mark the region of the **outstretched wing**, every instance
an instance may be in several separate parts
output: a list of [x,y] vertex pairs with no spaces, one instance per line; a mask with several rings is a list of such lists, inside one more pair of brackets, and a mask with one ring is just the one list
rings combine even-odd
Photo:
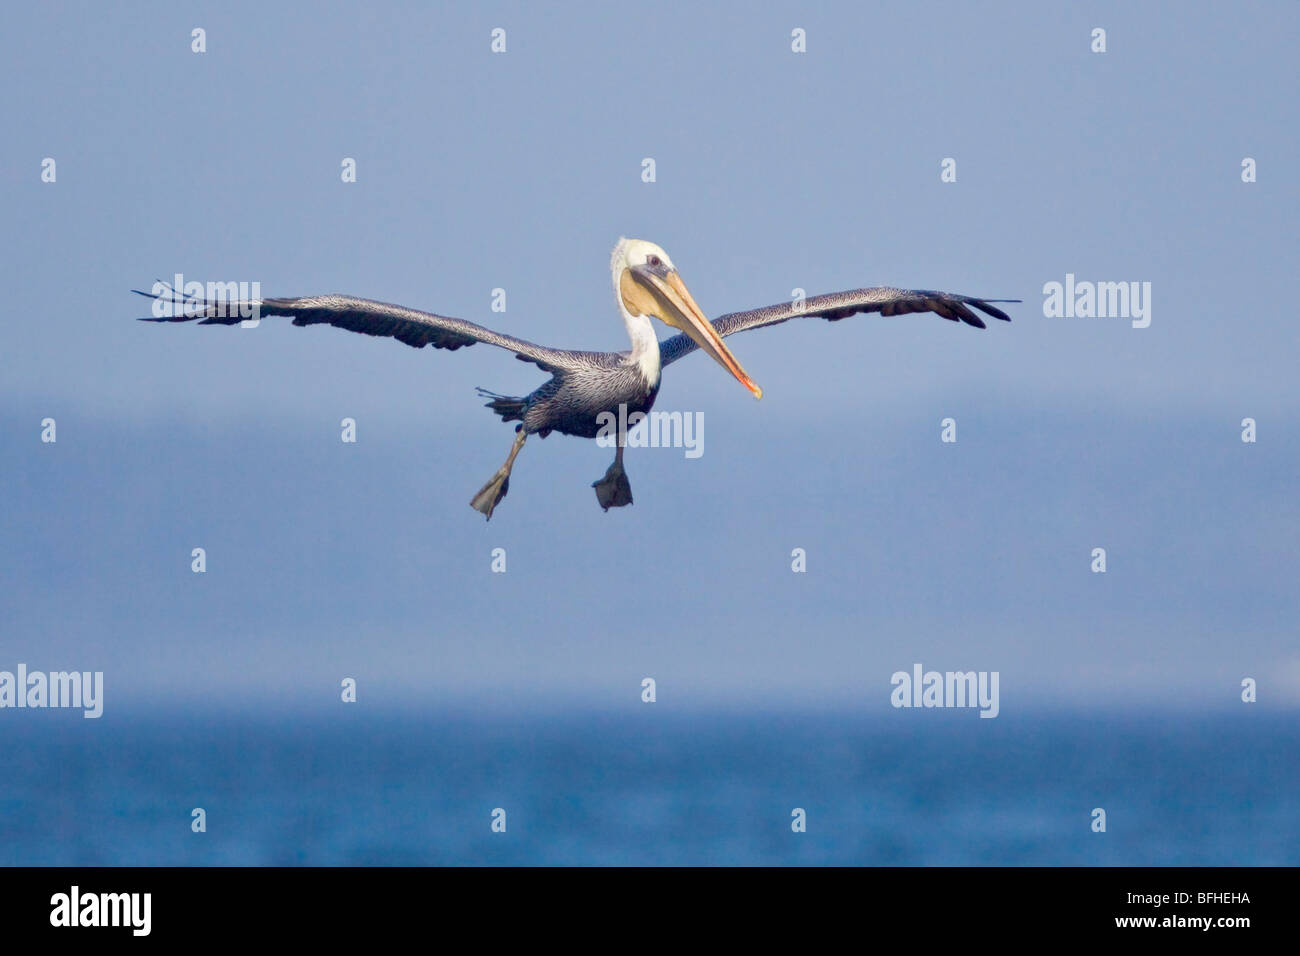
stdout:
[[452,350],[482,342],[514,352],[519,359],[532,362],[549,371],[558,371],[568,353],[538,345],[500,333],[461,319],[441,316],[397,305],[344,295],[334,294],[296,298],[271,298],[248,300],[218,301],[182,296],[165,283],[160,283],[163,293],[132,292],[171,305],[171,314],[146,317],[141,321],[180,322],[199,320],[199,324],[236,325],[251,316],[291,316],[295,326],[325,324],[369,335],[390,337],[416,348],[432,345],[436,348]]
[[[929,290],[908,290],[886,287],[875,287],[833,293],[809,298],[800,303],[786,302],[748,311],[728,314],[713,320],[712,324],[720,336],[724,337],[747,330],[778,324],[794,318],[816,317],[836,321],[857,313],[877,312],[886,316],[931,312],[953,321],[960,321],[978,328],[986,328],[982,319],[971,307],[1003,321],[1010,321],[1009,317],[992,303],[1020,302],[1012,299],[986,299]],[[684,332],[660,343],[661,365],[665,366],[695,350],[699,346]]]

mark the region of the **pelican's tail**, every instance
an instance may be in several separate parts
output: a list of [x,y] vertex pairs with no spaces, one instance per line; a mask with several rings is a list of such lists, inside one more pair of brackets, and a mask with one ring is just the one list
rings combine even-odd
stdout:
[[503,396],[480,387],[476,389],[479,394],[492,400],[485,405],[501,416],[504,422],[517,421],[522,421],[524,413],[527,407],[527,400],[523,398]]

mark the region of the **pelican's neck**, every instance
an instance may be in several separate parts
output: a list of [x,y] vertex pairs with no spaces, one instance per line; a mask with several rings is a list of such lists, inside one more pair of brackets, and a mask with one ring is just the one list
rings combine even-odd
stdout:
[[625,323],[632,346],[627,362],[638,367],[650,388],[657,388],[660,379],[661,361],[657,337],[651,320],[646,315],[633,315],[625,304],[620,286],[623,273],[626,267],[626,248],[629,240],[621,237],[611,256],[611,274],[616,301]]
[[658,342],[652,322],[647,316],[630,314],[620,301],[620,306],[632,345],[632,349],[627,360],[629,364],[636,365],[651,388],[657,387],[660,379],[661,361]]

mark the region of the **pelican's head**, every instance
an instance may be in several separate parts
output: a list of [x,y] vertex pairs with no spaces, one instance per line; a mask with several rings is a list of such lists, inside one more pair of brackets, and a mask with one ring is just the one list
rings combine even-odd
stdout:
[[615,248],[610,262],[616,294],[624,313],[630,317],[653,317],[686,333],[703,350],[729,371],[758,398],[762,397],[762,389],[751,380],[732,354],[694,300],[666,252],[652,241],[623,238]]

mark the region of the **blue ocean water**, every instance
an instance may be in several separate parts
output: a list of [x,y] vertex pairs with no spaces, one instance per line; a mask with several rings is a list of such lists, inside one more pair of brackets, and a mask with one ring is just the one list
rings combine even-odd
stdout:
[[[1217,714],[1007,714],[987,721],[965,712],[681,714],[659,705],[609,712],[495,714],[394,712],[379,714],[352,704],[334,712],[200,715],[167,709],[87,720],[77,713],[9,710],[0,716],[0,865],[574,865],[641,864],[1054,865],[1293,865],[1300,862],[1300,724],[1293,715],[1243,710]],[[207,832],[191,833],[191,810],[206,810]],[[792,809],[806,810],[807,832],[791,832]],[[1106,809],[1106,833],[1091,831],[1091,811]],[[493,809],[505,809],[506,832],[491,832]]]

